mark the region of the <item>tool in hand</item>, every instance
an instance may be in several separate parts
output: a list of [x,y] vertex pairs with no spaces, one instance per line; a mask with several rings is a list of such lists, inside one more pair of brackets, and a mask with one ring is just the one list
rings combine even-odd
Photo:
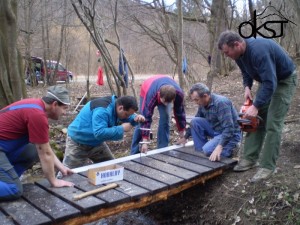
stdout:
[[245,114],[245,113],[249,107],[253,105],[253,101],[252,100],[248,98],[244,103],[240,111],[238,120],[237,120],[242,131],[247,132],[255,132],[259,126],[261,121],[263,121],[262,118],[257,115],[256,117],[247,117]]
[[[247,98],[240,110],[239,117],[237,120],[242,132],[241,139],[241,152],[243,151],[243,141],[244,132],[255,132],[259,126],[261,122],[263,122],[262,118],[257,115],[256,117],[247,117],[245,114],[249,107],[253,105],[253,101],[251,99]],[[239,153],[241,154],[243,153]]]
[[150,141],[140,141],[139,144],[140,157],[140,161],[142,160],[141,157],[141,149],[143,144],[150,144],[152,139],[153,139],[153,133],[152,133],[150,128],[143,128],[141,127],[139,128],[140,130],[149,131],[149,136],[148,140]]
[[112,183],[110,184],[109,184],[105,186],[101,187],[97,189],[92,190],[78,195],[75,195],[73,198],[73,200],[79,200],[88,196],[95,194],[111,189],[115,188],[119,186],[117,183]]
[[142,154],[141,149],[143,144],[149,144],[152,142],[148,141],[143,141],[139,142],[140,147],[139,151],[140,149],[140,162],[141,160],[141,152]]

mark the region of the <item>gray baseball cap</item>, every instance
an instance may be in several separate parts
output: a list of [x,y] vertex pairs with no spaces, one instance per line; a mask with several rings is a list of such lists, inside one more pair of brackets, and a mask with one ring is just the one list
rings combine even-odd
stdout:
[[46,97],[48,97],[56,100],[66,105],[70,105],[70,100],[68,90],[64,87],[57,85],[55,86],[50,86],[47,91]]

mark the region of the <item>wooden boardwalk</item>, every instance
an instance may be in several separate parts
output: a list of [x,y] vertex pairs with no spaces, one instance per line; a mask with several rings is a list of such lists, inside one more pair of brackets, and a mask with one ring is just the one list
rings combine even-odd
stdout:
[[[147,155],[143,154],[143,158],[136,155],[113,160],[98,164],[98,166],[112,164],[117,163],[124,166],[124,180],[115,182],[119,187],[75,201],[74,196],[97,188],[102,186],[95,186],[89,183],[87,177],[86,167],[79,168],[76,172],[80,173],[64,178],[75,183],[75,187],[63,188],[52,188],[47,180],[43,179],[33,184],[24,184],[24,197],[15,201],[0,203],[0,220],[2,225],[6,225],[19,224],[24,225],[59,224],[71,225],[88,223],[112,215],[131,209],[139,208],[161,200],[166,200],[171,196],[191,187],[198,184],[203,184],[207,180],[220,175],[226,170],[237,164],[235,160],[223,158],[220,162],[212,162],[198,152],[195,152],[193,147],[181,147],[177,146],[168,150],[153,150],[158,152],[156,153],[151,151]],[[92,167],[97,166],[95,163]]]

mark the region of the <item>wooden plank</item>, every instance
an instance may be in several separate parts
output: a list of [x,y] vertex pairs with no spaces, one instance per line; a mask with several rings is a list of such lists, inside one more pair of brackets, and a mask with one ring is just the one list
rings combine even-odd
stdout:
[[[52,219],[56,221],[58,221],[64,219],[64,220],[77,215],[80,214],[80,211],[69,204],[67,202],[63,201],[40,187],[36,185],[32,184],[26,184],[22,186],[24,191],[23,196],[23,197],[37,208],[43,211],[43,213],[50,217]],[[46,202],[48,204],[45,204],[45,200]]]
[[126,180],[137,185],[142,187],[148,190],[153,194],[166,189],[168,188],[168,185],[167,185],[163,183],[152,179],[144,176],[140,174],[125,169],[124,172],[124,180]]
[[30,204],[23,199],[22,198],[17,200],[8,202],[1,202],[0,204],[0,208],[8,215],[13,218],[13,219],[17,224],[24,225],[44,225],[49,224],[51,223],[51,219],[42,213]]
[[[118,186],[115,190],[120,192],[124,194],[124,200],[126,200],[127,200],[128,196],[135,199],[140,197],[140,196],[145,194],[149,192],[145,189],[138,186],[133,183],[122,180],[113,182],[119,184],[119,188]],[[84,172],[80,174],[84,175],[86,178],[87,176],[87,172]],[[123,171],[126,172],[126,170]],[[86,179],[88,179],[87,177]],[[125,198],[126,195],[126,199]]]
[[150,156],[150,157],[161,161],[166,163],[174,165],[179,166],[186,169],[197,172],[198,173],[201,175],[211,171],[211,168],[193,163],[179,158],[172,157],[168,155],[162,154],[157,154],[159,155],[154,155]]
[[[189,146],[191,147],[185,147],[176,149],[176,151],[179,151],[193,155],[206,158],[208,159],[210,157],[204,156],[203,157],[203,153],[195,151],[195,150],[193,146]],[[226,164],[230,166],[232,166],[236,164],[237,162],[238,161],[231,158],[221,157],[221,160],[219,162]]]
[[8,216],[7,216],[0,211],[0,217],[1,225],[15,225],[15,224],[12,219]]
[[148,195],[149,193],[149,191],[145,189],[131,183],[124,180],[120,180],[122,181],[117,181],[115,182],[119,184],[119,187],[116,189],[130,196],[132,200],[138,199],[139,198],[145,195]]
[[126,211],[131,209],[135,209],[140,208],[159,201],[166,200],[171,196],[179,193],[198,184],[202,184],[206,182],[206,181],[222,174],[225,171],[222,169],[216,169],[210,173],[187,182],[182,183],[178,186],[170,187],[170,189],[165,190],[152,195],[142,197],[142,198],[136,201],[133,201],[121,204],[116,207],[101,208],[97,211],[91,214],[85,215],[65,221],[59,225],[79,225],[87,223],[98,220],[102,218],[117,214],[118,213]]
[[199,156],[190,154],[180,149],[181,150],[176,150],[163,153],[163,154],[167,155],[181,159],[198,164],[204,166],[211,168],[213,170],[221,167],[225,167],[226,165],[226,164],[219,162],[213,162],[208,160],[208,158],[205,158],[199,154]]
[[41,180],[36,183],[43,188],[47,190],[58,197],[72,205],[76,208],[85,213],[94,211],[95,210],[101,206],[105,204],[105,202],[93,196],[89,196],[85,198],[78,200],[77,201],[73,200],[73,196],[76,195],[83,193],[84,192],[80,190],[75,187],[65,187],[57,188],[51,187],[50,183],[45,178]]
[[146,157],[142,158],[144,159],[139,159],[141,158],[134,160],[134,161],[150,167],[158,170],[161,171],[177,176],[186,180],[189,180],[197,177],[200,174],[189,170],[187,170],[183,168],[169,164],[163,162],[152,158]]
[[163,172],[156,169],[151,168],[132,161],[128,161],[130,162],[124,162],[119,165],[125,166],[124,167],[124,168],[135,172],[136,173],[140,174],[153,179],[169,185],[170,186],[177,185],[185,180],[179,177]]
[[[130,198],[130,196],[119,191],[115,189],[111,189],[104,192],[97,194],[96,197],[99,198],[104,201],[105,205],[110,204],[119,204],[128,201]],[[87,172],[85,172],[80,174],[74,174],[71,176],[64,177],[65,180],[73,182],[78,188],[86,192],[87,191],[93,190],[99,187],[103,186],[104,185],[99,185],[95,186],[89,182],[87,177]]]

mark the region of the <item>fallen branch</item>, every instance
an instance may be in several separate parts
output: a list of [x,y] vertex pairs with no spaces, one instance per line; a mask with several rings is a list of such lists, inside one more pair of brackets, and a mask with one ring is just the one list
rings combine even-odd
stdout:
[[298,122],[300,119],[300,118],[296,118],[292,119],[288,119],[284,121],[285,124],[289,123]]

